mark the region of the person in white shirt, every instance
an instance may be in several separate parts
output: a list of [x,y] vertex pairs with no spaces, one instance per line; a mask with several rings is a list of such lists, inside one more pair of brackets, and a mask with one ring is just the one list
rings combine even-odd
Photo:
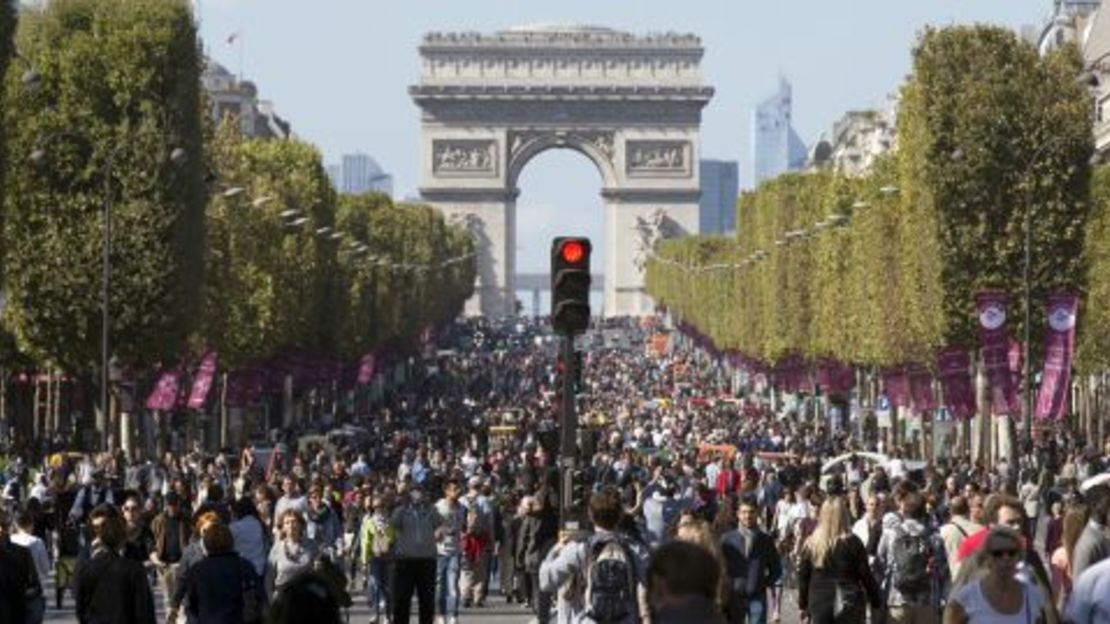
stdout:
[[[10,536],[10,541],[29,550],[39,579],[40,587],[45,587],[50,574],[51,564],[45,545],[41,539],[33,534],[34,518],[29,511],[24,510],[17,516],[15,524],[15,532]],[[46,604],[44,594],[40,593],[39,596],[30,601],[27,606],[28,617],[27,622],[42,622],[45,615]]]
[[353,477],[367,477],[371,472],[370,467],[367,461],[367,457],[365,453],[360,453],[350,469],[350,475]]
[[1104,624],[1110,622],[1110,559],[1104,559],[1083,571],[1075,581],[1065,609],[1065,617],[1067,622]]
[[[1021,560],[1024,547],[1021,536],[1015,529],[1005,526],[994,526],[972,560],[964,565],[975,565],[977,572],[966,575],[966,582],[954,588],[945,609],[943,621],[947,624],[1029,624],[1041,621],[1040,612],[1045,599],[1037,587],[1019,578],[1017,567]],[[1069,617],[1068,622],[1100,622],[1106,620],[1078,619]]]
[[37,499],[40,503],[47,503],[53,501],[48,486],[47,477],[45,472],[40,472],[36,477],[34,485],[31,487],[29,497]]

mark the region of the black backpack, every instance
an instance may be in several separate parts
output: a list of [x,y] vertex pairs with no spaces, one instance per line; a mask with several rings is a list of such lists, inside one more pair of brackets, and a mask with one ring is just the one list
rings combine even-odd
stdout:
[[925,535],[913,535],[900,531],[893,541],[891,550],[892,570],[891,578],[892,586],[905,596],[918,596],[931,591],[931,584],[932,554],[930,545]]
[[622,538],[614,534],[593,535],[587,543],[588,553],[586,569],[586,589],[585,600],[588,616],[599,624],[625,621],[634,615],[637,603],[636,587],[637,579],[635,557]]

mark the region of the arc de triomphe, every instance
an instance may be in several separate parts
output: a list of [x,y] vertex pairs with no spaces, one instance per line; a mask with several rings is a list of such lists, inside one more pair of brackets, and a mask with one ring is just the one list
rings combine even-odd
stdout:
[[583,153],[599,168],[603,182],[606,240],[604,308],[607,315],[641,314],[650,311],[651,302],[643,290],[644,224],[664,225],[674,235],[698,232],[700,112],[713,96],[713,89],[703,84],[700,65],[704,50],[696,36],[669,34],[638,36],[605,28],[580,26],[528,26],[488,35],[476,33],[434,33],[426,35],[420,48],[422,80],[409,91],[422,113],[421,193],[424,200],[443,211],[449,219],[466,222],[478,240],[479,265],[476,295],[467,305],[467,313],[500,316],[514,314],[514,294],[517,178],[528,161],[543,150],[566,147]]

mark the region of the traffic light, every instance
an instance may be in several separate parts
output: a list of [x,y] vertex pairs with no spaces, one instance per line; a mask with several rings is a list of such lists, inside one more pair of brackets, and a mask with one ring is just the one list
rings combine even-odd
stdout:
[[584,331],[589,328],[590,314],[589,296],[591,283],[590,268],[590,256],[592,248],[589,238],[575,237],[558,237],[553,240],[551,256],[552,324],[557,333],[568,335]]

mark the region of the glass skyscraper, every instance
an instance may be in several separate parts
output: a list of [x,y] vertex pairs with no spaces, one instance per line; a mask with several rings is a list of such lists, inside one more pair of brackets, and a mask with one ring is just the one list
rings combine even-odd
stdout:
[[349,194],[358,194],[370,191],[378,191],[392,196],[392,176],[384,172],[375,160],[367,154],[357,153],[342,155],[340,164],[327,166],[326,169],[335,187],[339,192]]
[[781,77],[778,91],[758,105],[753,116],[753,165],[754,181],[756,185],[763,181],[788,171],[802,169],[805,164],[807,153],[806,146],[791,125],[792,93],[790,82]]

